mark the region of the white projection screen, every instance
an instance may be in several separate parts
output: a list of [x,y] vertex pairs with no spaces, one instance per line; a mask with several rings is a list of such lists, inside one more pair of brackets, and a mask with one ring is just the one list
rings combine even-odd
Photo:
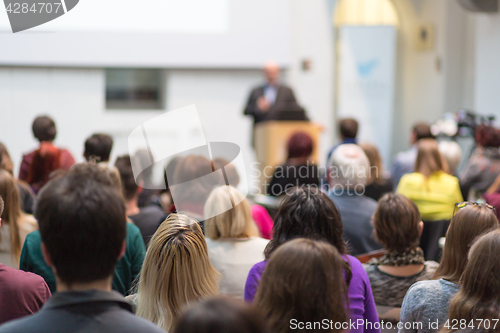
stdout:
[[81,0],[72,10],[52,21],[25,31],[12,33],[5,8],[0,4],[0,65],[103,67],[167,67],[190,68],[250,68],[261,67],[265,61],[272,59],[285,66],[290,62],[290,17],[288,0],[95,0]]

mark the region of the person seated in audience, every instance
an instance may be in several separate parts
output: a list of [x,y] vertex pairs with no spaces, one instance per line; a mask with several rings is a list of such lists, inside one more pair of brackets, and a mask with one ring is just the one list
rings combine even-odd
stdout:
[[[33,214],[34,210],[35,202],[35,196],[31,188],[26,182],[15,179],[19,194],[20,198],[20,202],[21,210],[27,214]],[[14,171],[13,173],[14,166],[13,162],[9,153],[5,145],[0,142],[0,169],[6,170],[14,177]]]
[[146,254],[145,260],[141,271],[136,294],[128,297],[136,306],[136,314],[152,322],[167,332],[174,327],[183,308],[205,298],[218,294],[217,282],[219,274],[210,263],[205,239],[199,226],[195,219],[182,214],[171,214],[160,226],[152,238]]
[[36,194],[47,182],[52,172],[60,169],[65,170],[69,170],[71,166],[75,164],[75,160],[68,150],[55,147],[53,143],[57,133],[54,121],[49,116],[40,116],[35,118],[32,127],[33,135],[40,143],[39,148],[23,156],[19,173],[19,179],[27,182]]
[[[121,257],[115,267],[115,272],[112,282],[112,288],[124,295],[128,295],[133,287],[133,283],[139,274],[141,269],[145,254],[145,246],[139,228],[131,223],[127,223],[126,228],[126,250],[124,256]],[[41,248],[42,240],[41,234],[38,230],[27,235],[21,254],[20,269],[38,274],[44,278],[52,293],[56,292],[56,280],[52,268],[45,262]],[[121,193],[120,179],[109,169],[97,164],[97,169],[107,175],[107,177],[101,177],[97,180],[103,181],[103,186],[112,185],[121,197]],[[91,168],[87,165],[94,165],[93,161],[92,163],[88,163],[78,164],[74,166],[77,170],[85,168]],[[103,205],[103,209],[108,206]]]
[[21,211],[18,189],[16,183],[11,174],[4,170],[0,170],[0,197],[4,199],[5,207],[1,216],[2,222],[0,229],[0,263],[4,264],[8,266],[18,268],[22,248],[28,234],[38,228],[37,222],[33,216],[26,214]]
[[[205,220],[205,232],[210,262],[221,275],[219,290],[221,294],[243,299],[245,282],[249,272],[253,265],[263,260],[263,252],[269,240],[258,237],[258,230],[252,218],[250,206],[246,198],[237,190],[231,186],[224,185],[213,190],[208,198],[204,208],[205,214],[210,217]],[[232,198],[232,202],[239,202],[236,206],[226,211],[227,198]]]
[[338,147],[343,144],[358,144],[356,139],[358,131],[359,124],[355,119],[351,118],[344,118],[339,121],[338,125],[338,129],[341,141],[341,142],[333,147],[329,152],[327,156],[327,161],[329,161],[332,155],[334,150]]
[[[469,250],[474,241],[480,236],[490,231],[499,229],[499,223],[493,208],[489,205],[473,203],[464,203],[457,205],[456,212],[451,221],[446,237],[443,253],[443,257],[433,277],[434,280],[416,282],[408,291],[403,301],[401,312],[401,321],[403,326],[399,333],[428,333],[437,332],[444,324],[448,318],[448,308],[450,300],[460,289],[460,280],[467,264]],[[439,321],[439,328],[429,326],[429,322],[435,322]],[[414,323],[422,323],[418,328]]]
[[341,215],[344,228],[344,236],[353,255],[358,255],[374,251],[382,248],[381,244],[377,242],[373,236],[373,227],[371,223],[371,218],[377,206],[377,202],[371,198],[364,196],[364,188],[369,177],[370,169],[369,161],[362,148],[357,145],[351,144],[343,144],[334,151],[330,160],[328,174],[329,178],[330,188],[328,195],[338,207]]
[[463,170],[461,172],[459,177],[463,195],[466,200],[468,198],[470,190],[473,189],[481,194],[485,193],[495,180],[500,173],[500,130],[491,126],[483,125],[478,125],[475,130],[476,147]]
[[[352,321],[361,320],[372,323],[378,322],[378,317],[368,277],[359,260],[347,254],[347,247],[343,237],[343,226],[340,214],[333,202],[322,192],[315,187],[304,186],[294,189],[285,197],[279,208],[273,230],[274,237],[267,246],[265,252],[265,260],[254,265],[250,271],[245,286],[245,299],[248,303],[253,301],[262,275],[273,252],[283,244],[296,238],[306,238],[316,240],[324,240],[336,247],[344,260],[344,274],[349,284],[348,290],[349,306],[349,315]],[[350,332],[380,332],[380,330],[364,329],[360,327]]]
[[126,211],[127,215],[140,230],[143,238],[144,244],[147,246],[152,236],[155,232],[162,221],[166,219],[166,214],[157,206],[153,205],[141,208],[138,207],[138,198],[139,194],[142,189],[136,183],[133,172],[131,160],[129,155],[125,155],[117,158],[115,165],[119,172],[121,180],[123,196],[126,202]]
[[439,247],[439,239],[444,236],[449,225],[455,203],[463,201],[460,190],[458,178],[452,176],[447,173],[447,165],[439,151],[437,142],[432,139],[421,139],[418,144],[418,150],[414,173],[404,175],[401,179],[396,192],[405,196],[412,200],[417,206],[420,212],[424,225],[420,246],[424,251],[425,259],[438,261],[442,252]]
[[[300,238],[290,241],[277,248],[270,258],[259,285],[254,304],[266,320],[273,332],[278,333],[293,332],[294,327],[298,322],[305,323],[321,322],[326,319],[335,323],[348,323],[349,311],[344,307],[347,302],[347,289],[343,274],[343,270],[345,262],[335,247],[327,242],[308,239]],[[325,332],[344,332],[342,328],[332,327]],[[313,328],[307,328],[302,331],[311,332],[320,332],[324,329]]]
[[74,167],[67,174],[59,176],[51,181],[40,191],[35,215],[39,223],[42,240],[42,250],[45,261],[53,268],[57,282],[57,293],[52,296],[40,311],[33,315],[4,324],[0,328],[0,333],[21,332],[121,332],[145,332],[158,333],[163,331],[146,321],[133,315],[131,305],[120,295],[111,291],[111,283],[114,269],[119,258],[125,255],[126,247],[126,221],[125,208],[122,198],[105,171],[93,164],[82,164]]
[[173,333],[266,333],[270,333],[269,329],[257,310],[241,301],[236,299],[219,297],[214,297],[201,301],[184,311],[178,321]]
[[286,163],[280,166],[277,166],[272,179],[267,188],[267,195],[278,197],[285,194],[289,188],[305,185],[314,185],[319,186],[319,171],[317,165],[311,162],[310,158],[314,148],[314,144],[312,139],[307,133],[301,132],[297,132],[290,137],[287,144],[288,155]]
[[105,163],[109,162],[111,152],[113,145],[113,139],[109,135],[105,134],[95,133],[90,136],[84,143],[84,151],[83,156],[86,161],[94,161],[98,163]]
[[406,174],[414,172],[415,163],[417,156],[417,146],[418,142],[422,139],[434,139],[429,123],[421,122],[415,124],[412,129],[411,133],[410,140],[412,146],[409,150],[402,152],[398,153],[395,157],[391,169],[391,178],[393,183],[393,187],[396,188],[397,187],[402,176]]
[[373,259],[363,266],[367,272],[376,304],[382,306],[401,307],[405,294],[412,284],[418,281],[431,279],[438,265],[435,261],[424,261],[424,253],[418,245],[423,226],[418,209],[412,201],[401,195],[389,193],[385,195],[380,199],[376,210],[373,216],[373,222],[377,239],[384,245],[388,253],[377,259]]
[[393,187],[392,183],[389,179],[384,177],[384,171],[382,165],[382,161],[379,153],[376,147],[373,145],[365,143],[360,145],[363,150],[368,158],[370,165],[369,174],[369,178],[365,187],[365,191],[364,195],[373,199],[377,201],[385,194],[393,191]]
[[442,141],[438,143],[438,148],[441,154],[444,158],[448,166],[448,173],[453,176],[456,176],[456,171],[461,161],[462,157],[462,149],[458,143],[454,141]]
[[[51,295],[50,291],[43,278],[35,274],[25,272],[10,267],[0,263],[0,324],[32,314],[38,311]],[[2,197],[0,197],[0,216],[3,214],[4,204]],[[2,221],[0,217],[0,226]]]
[[232,187],[238,188],[238,186],[240,182],[240,178],[236,168],[231,162],[222,158],[215,158],[213,161],[214,166],[214,170],[217,170],[223,168],[227,178],[227,185],[234,186]]
[[[450,303],[449,318],[451,323],[449,329],[444,329],[445,332],[454,331],[451,327],[458,321],[456,327],[463,328],[455,331],[462,332],[498,332],[498,321],[500,317],[500,265],[498,264],[500,260],[500,230],[495,230],[479,238],[470,249],[469,260],[461,279],[461,286],[460,290],[453,298]],[[461,324],[465,321],[466,325]]]

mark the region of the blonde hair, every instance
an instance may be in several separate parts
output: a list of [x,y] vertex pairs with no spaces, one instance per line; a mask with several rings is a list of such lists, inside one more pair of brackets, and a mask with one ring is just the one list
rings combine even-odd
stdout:
[[219,274],[210,264],[206,242],[201,229],[194,219],[182,214],[171,214],[168,219],[163,222],[153,236],[148,247],[138,283],[137,304],[137,315],[154,323],[161,328],[167,331],[174,326],[184,307],[201,299],[218,294],[218,278]]
[[23,216],[20,206],[20,200],[17,186],[11,174],[7,171],[2,169],[0,172],[0,195],[3,199],[4,203],[4,209],[1,215],[2,223],[9,225],[11,248],[11,254],[18,264],[20,258],[22,246],[19,229],[19,225]]
[[415,165],[415,172],[423,174],[426,178],[430,177],[433,173],[441,171],[448,172],[448,168],[447,164],[445,160],[439,151],[437,141],[433,139],[422,139],[418,141],[418,150]]
[[[204,210],[206,216],[214,216],[205,220],[205,236],[215,240],[221,238],[247,238],[259,235],[257,228],[251,214],[251,209],[249,204],[245,197],[235,187],[224,185],[214,189],[209,196],[206,202]],[[233,202],[240,202],[236,206],[220,214],[217,213],[225,210],[227,197],[229,196]]]

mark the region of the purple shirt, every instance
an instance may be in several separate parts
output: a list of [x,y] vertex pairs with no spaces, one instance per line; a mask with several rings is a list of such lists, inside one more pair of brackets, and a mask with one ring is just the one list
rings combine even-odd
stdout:
[[[349,304],[351,316],[351,322],[355,323],[359,320],[364,320],[365,324],[367,322],[373,323],[372,327],[379,323],[379,320],[368,276],[359,260],[349,255],[343,255],[344,260],[349,261],[352,272],[352,278],[348,290]],[[246,302],[252,302],[256,294],[257,288],[267,263],[266,261],[261,261],[253,266],[250,271],[246,281],[244,297]],[[347,332],[358,333],[364,332],[375,333],[380,333],[380,329],[371,328],[361,324]]]

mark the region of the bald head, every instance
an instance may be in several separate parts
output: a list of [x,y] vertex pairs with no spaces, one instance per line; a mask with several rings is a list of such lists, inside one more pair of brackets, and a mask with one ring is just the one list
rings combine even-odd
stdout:
[[264,74],[269,84],[276,84],[279,78],[279,67],[277,63],[273,62],[267,62],[264,67]]

